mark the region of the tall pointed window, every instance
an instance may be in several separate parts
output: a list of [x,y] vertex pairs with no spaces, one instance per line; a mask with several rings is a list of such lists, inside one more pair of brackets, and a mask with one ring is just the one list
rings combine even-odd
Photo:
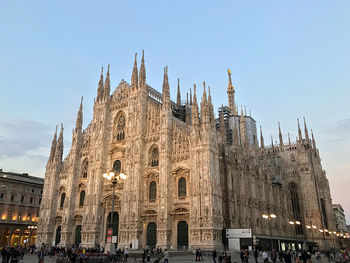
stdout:
[[121,171],[121,162],[120,160],[116,160],[113,164],[113,171],[117,173],[120,173]]
[[154,146],[151,152],[150,159],[150,166],[153,167],[157,167],[159,164],[159,154],[158,147]]
[[178,184],[178,197],[183,197],[187,195],[186,184],[186,179],[183,177],[179,179]]
[[[295,220],[301,221],[301,216],[299,202],[298,191],[297,186],[295,183],[291,183],[290,186],[290,192],[292,208],[293,218]],[[296,225],[296,234],[302,234],[302,229],[301,225]]]
[[321,207],[322,217],[325,229],[326,228],[328,228],[328,222],[326,212],[325,204],[324,199],[321,198],[320,201]]
[[82,164],[81,175],[82,178],[87,178],[88,172],[88,159],[85,159]]
[[67,194],[63,193],[61,194],[60,207],[61,208],[63,208],[65,200],[66,195]]
[[117,123],[116,136],[116,141],[120,141],[125,139],[125,130],[126,122],[125,117],[122,113],[118,119]]
[[85,196],[85,192],[83,189],[80,193],[79,206],[79,207],[83,207],[84,205]]
[[149,190],[149,199],[150,201],[154,201],[156,198],[157,186],[155,181],[153,181],[150,183]]

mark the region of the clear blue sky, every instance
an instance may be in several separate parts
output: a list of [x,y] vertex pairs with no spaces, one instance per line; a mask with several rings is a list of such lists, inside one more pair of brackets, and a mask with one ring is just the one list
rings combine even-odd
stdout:
[[328,174],[334,202],[343,204],[350,221],[350,161],[350,113],[349,108],[350,90],[350,1],[344,1],[133,1],[48,1],[2,1],[0,12],[0,93],[0,168],[43,176],[55,125],[62,121],[65,126],[65,152],[69,150],[72,131],[81,96],[84,96],[84,127],[91,121],[93,100],[96,94],[101,65],[111,64],[111,81],[113,90],[123,77],[129,82],[135,53],[145,50],[147,83],[156,89],[161,90],[163,67],[168,64],[172,99],[176,98],[176,79],[180,77],[182,96],[196,83],[200,86],[204,79],[211,87],[215,107],[226,104],[227,68],[231,68],[233,81],[236,88],[237,105],[245,104],[264,131],[265,141],[269,141],[270,135],[277,139],[277,121],[281,122],[282,131],[296,136],[296,118],[306,117],[309,128],[313,128],[324,166]]

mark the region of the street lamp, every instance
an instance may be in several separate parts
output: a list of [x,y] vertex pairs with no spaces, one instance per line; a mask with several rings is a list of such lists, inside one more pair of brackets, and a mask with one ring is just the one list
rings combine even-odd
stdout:
[[270,235],[271,251],[273,250],[273,246],[272,233],[271,222],[270,224],[271,219],[275,219],[277,216],[275,214],[271,213],[272,214],[262,214],[262,216],[263,218],[268,220],[269,221]]
[[[114,200],[115,188],[117,184],[120,179],[126,179],[126,175],[122,172],[114,170],[109,171],[111,172],[107,172],[103,174],[103,178],[104,178],[112,183],[112,202],[111,215],[109,224],[109,228],[108,232],[110,231],[110,233],[108,233],[112,239],[113,233],[113,224],[114,204]],[[112,243],[112,240],[109,241],[111,242],[107,242],[106,249],[108,251],[112,253],[116,252],[115,251],[115,247]]]
[[[299,220],[290,220],[289,223],[291,225],[295,225],[297,227],[300,227],[301,223]],[[297,238],[297,237],[298,231],[297,233],[297,228],[295,228],[295,238],[296,240]],[[296,250],[300,250],[298,248],[298,245],[297,240],[294,241],[296,242]]]
[[[307,228],[311,231],[313,243],[315,242],[314,239],[314,235],[313,230],[317,229],[317,227],[315,225],[314,226],[310,220],[310,225],[306,225]],[[314,246],[314,244],[312,245]],[[314,249],[314,247],[312,248]]]

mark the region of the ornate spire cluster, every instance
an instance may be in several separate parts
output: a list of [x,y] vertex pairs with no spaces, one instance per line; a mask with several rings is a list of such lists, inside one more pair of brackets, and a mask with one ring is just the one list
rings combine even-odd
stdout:
[[180,87],[179,78],[178,78],[177,93],[177,105],[180,106],[181,104],[181,100]]
[[142,52],[142,56],[140,69],[139,76],[139,83],[140,81],[139,85],[141,89],[146,89],[146,71],[145,64],[144,53],[144,49]]
[[235,103],[235,90],[233,85],[232,84],[231,75],[231,71],[232,70],[228,69],[228,73],[229,81],[227,89],[228,99],[230,111],[231,115],[238,115],[237,110]]
[[[302,143],[305,141],[312,144],[312,148],[316,149],[316,144],[315,140],[313,136],[312,130],[311,129],[311,134],[312,136],[310,141],[309,134],[306,122],[305,117],[303,117],[304,125],[304,129],[305,139],[303,139],[303,135],[301,129],[299,121],[299,119],[297,119],[298,132],[297,141],[298,143]],[[280,122],[278,122],[279,143],[279,146],[284,146],[283,137],[281,130]],[[264,142],[262,134],[261,127],[260,128],[260,134],[261,148],[264,148]],[[290,133],[288,131],[288,145],[291,145]],[[273,140],[271,143],[272,147],[273,145]]]

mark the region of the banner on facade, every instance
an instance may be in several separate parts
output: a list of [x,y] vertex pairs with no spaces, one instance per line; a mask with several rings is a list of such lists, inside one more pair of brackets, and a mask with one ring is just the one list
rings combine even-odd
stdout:
[[112,229],[108,229],[107,232],[107,236],[112,236]]
[[117,242],[117,236],[112,236],[112,243],[116,244]]
[[229,238],[252,238],[252,233],[251,229],[226,229],[226,237]]
[[112,243],[112,237],[111,236],[107,236],[107,243]]

